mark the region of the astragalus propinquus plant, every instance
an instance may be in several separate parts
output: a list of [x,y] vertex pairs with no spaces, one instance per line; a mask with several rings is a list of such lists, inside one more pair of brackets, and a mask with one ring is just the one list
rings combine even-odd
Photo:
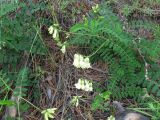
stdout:
[[114,120],[118,118],[118,110],[113,104],[116,100],[123,105],[126,111],[136,112],[152,120],[159,120],[160,116],[160,19],[160,0],[136,0],[132,1],[128,0],[49,0],[0,0],[0,6],[1,10],[0,15],[0,80],[0,119],[5,120],[48,120],[52,119],[59,120]]

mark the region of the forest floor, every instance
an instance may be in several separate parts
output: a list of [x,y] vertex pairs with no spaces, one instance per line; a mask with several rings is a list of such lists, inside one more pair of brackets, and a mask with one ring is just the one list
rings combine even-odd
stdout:
[[[92,68],[84,70],[75,68],[73,65],[74,54],[78,51],[86,52],[82,48],[75,46],[68,48],[64,55],[62,53],[57,45],[49,34],[48,31],[49,26],[42,24],[41,31],[44,42],[49,51],[49,55],[43,58],[38,56],[33,58],[31,65],[34,72],[39,68],[36,66],[41,66],[41,69],[39,69],[40,78],[38,78],[38,83],[37,92],[40,93],[38,97],[29,101],[38,106],[38,107],[42,109],[53,108],[57,108],[54,118],[57,120],[105,120],[109,117],[111,113],[101,110],[93,111],[91,106],[93,99],[100,93],[96,92],[88,92],[76,89],[75,84],[78,79],[82,77],[86,79],[93,80],[96,84],[96,88],[105,89],[108,84],[107,80],[110,75],[108,68],[108,64],[101,61],[96,62],[92,64]],[[53,24],[56,20],[64,31],[69,31],[70,27],[79,22],[83,21],[83,16],[89,15],[89,11],[92,10],[92,6],[97,4],[101,4],[102,0],[73,0],[69,1],[61,0],[55,0],[51,2],[51,8],[54,12],[46,13],[45,11],[42,16],[48,19],[53,19]],[[130,4],[130,0],[123,0],[120,2],[111,2],[110,6],[112,7],[114,12],[119,18],[122,23],[125,27],[127,32],[131,32],[136,36],[142,36],[149,40],[153,40],[153,36],[152,32],[145,29],[132,29],[127,27],[127,23],[128,19],[143,20],[149,20],[157,24],[160,24],[160,5],[151,4],[151,8],[157,10],[151,16],[146,13],[139,10],[141,9],[136,9],[126,17],[122,10],[125,4]],[[25,120],[44,120],[42,115],[37,109],[31,108],[23,114]],[[126,98],[128,99],[120,100],[120,102],[125,106],[137,104],[133,99]],[[79,105],[76,107],[71,104],[71,100],[73,96],[79,96]],[[30,96],[36,94],[34,90],[31,86],[28,95],[28,100]],[[60,35],[62,42],[66,41],[67,39],[63,31]],[[144,0],[139,2],[141,8],[149,6],[147,4],[143,4]],[[38,0],[34,0],[35,3],[39,2]],[[6,111],[4,109],[3,113],[4,115]],[[108,104],[112,104],[109,101]],[[80,98],[83,97],[83,99]]]

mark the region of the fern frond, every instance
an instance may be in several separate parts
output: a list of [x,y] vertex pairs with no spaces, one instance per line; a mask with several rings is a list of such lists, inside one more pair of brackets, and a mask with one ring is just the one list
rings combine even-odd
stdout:
[[1,6],[0,18],[5,15],[8,14],[8,13],[13,11],[20,7],[21,7],[25,5],[21,2],[20,4],[18,0],[14,0],[10,1],[3,0],[0,2]]
[[9,78],[8,78],[6,74],[1,71],[0,72],[0,90],[1,88],[0,94],[2,94],[7,91],[10,91],[10,87],[11,83]]
[[113,91],[112,97],[115,99],[119,99],[120,100],[126,98],[133,98],[134,95],[134,99],[138,99],[140,97],[144,94],[143,89],[141,87],[137,87],[133,85],[131,86],[125,86],[121,88],[118,88],[118,87],[111,91]]
[[[138,98],[139,94],[138,92],[142,91],[138,83],[139,79],[144,79],[142,78],[138,78],[136,74],[137,69],[139,71],[144,66],[140,64],[140,62],[136,57],[137,54],[132,41],[134,38],[129,34],[125,32],[124,33],[123,27],[121,23],[115,15],[111,11],[107,9],[106,11],[110,14],[101,13],[106,17],[102,18],[95,18],[89,19],[82,24],[82,23],[79,24],[72,27],[70,32],[74,32],[73,36],[69,42],[70,44],[88,46],[90,49],[90,51],[97,51],[95,55],[91,57],[94,60],[102,60],[107,63],[108,63],[109,67],[109,71],[111,74],[107,88],[109,90],[114,94],[115,93],[114,97],[117,98],[121,98],[134,97],[136,93]],[[116,92],[119,91],[119,95],[117,95]],[[117,87],[117,91],[114,90],[116,90]]]
[[[139,52],[138,49],[142,52],[141,54],[144,55],[146,62],[152,66],[152,65],[158,61],[160,54],[160,39],[159,41],[160,35],[160,27],[152,22],[142,21],[132,21],[132,23],[129,23],[131,29],[141,29],[145,30],[146,29],[155,35],[153,40],[149,40],[143,36],[139,41],[136,41],[133,35],[124,31],[123,26],[117,16],[109,9],[105,8],[99,14],[103,16],[98,17],[93,15],[91,18],[86,19],[83,23],[79,23],[71,27],[70,31],[73,35],[69,41],[69,44],[73,45],[82,46],[87,46],[89,52],[97,52],[90,58],[94,61],[100,60],[103,61],[109,65],[109,71],[111,75],[108,80],[108,84],[105,88],[112,92],[113,98],[117,99],[130,98],[134,98],[138,100],[139,96],[145,95],[143,89],[146,88],[148,93],[150,93],[158,97],[160,93],[159,76],[158,72],[160,69],[159,67],[155,70],[148,70],[150,81],[146,80],[145,75],[146,75],[144,62],[141,57],[142,57]],[[135,45],[134,41],[138,43]],[[153,71],[157,71],[153,73]],[[133,34],[136,35],[138,34]]]
[[21,96],[22,97],[26,96],[26,94],[27,88],[25,88],[29,86],[28,74],[29,72],[27,68],[22,68],[19,72],[19,73],[17,77],[16,83],[15,84],[14,95],[17,96]]

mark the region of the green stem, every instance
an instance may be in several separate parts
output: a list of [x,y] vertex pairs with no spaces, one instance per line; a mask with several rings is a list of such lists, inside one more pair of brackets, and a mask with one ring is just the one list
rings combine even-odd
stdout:
[[[19,95],[19,99],[22,99],[23,100],[35,108],[40,111],[43,111],[41,109],[37,107],[33,104],[24,98],[20,96]],[[13,92],[13,89],[11,88],[9,88],[11,87],[7,85],[5,81],[1,78],[0,80],[2,81],[7,88]]]
[[81,35],[88,36],[102,38],[100,39],[106,40],[106,38],[102,36],[90,34],[82,33],[75,33],[62,30],[60,30],[58,31],[63,32],[69,34]]
[[106,42],[106,41],[102,44],[101,45],[101,46],[94,52],[90,55],[87,57],[92,57],[94,55],[103,47]]
[[24,98],[22,97],[18,97],[23,100],[35,108],[39,111],[41,112],[42,110],[30,102]]
[[147,112],[142,111],[136,108],[126,108],[134,111],[135,111],[139,113],[141,113],[145,115],[149,116],[153,118],[155,116],[151,116],[153,115],[147,113]]

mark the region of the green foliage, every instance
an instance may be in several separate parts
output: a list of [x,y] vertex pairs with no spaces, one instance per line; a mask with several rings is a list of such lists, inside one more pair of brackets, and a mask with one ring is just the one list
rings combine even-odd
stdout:
[[[110,64],[110,70],[113,75],[112,74],[113,77],[109,86],[111,86],[109,90],[116,92],[116,87],[112,87],[118,85],[120,80],[121,80],[122,78],[124,83],[126,81],[125,77],[130,77],[130,81],[134,81],[132,80],[135,76],[134,71],[139,65],[138,61],[136,61],[135,55],[134,51],[130,48],[129,48],[132,43],[132,37],[127,34],[123,31],[121,23],[119,22],[117,17],[112,13],[111,13],[109,9],[106,14],[109,16],[104,16],[104,18],[100,18],[96,19],[86,20],[84,24],[80,24],[76,25],[71,28],[71,32],[73,32],[77,33],[70,43],[73,44],[77,44],[90,47],[91,51],[95,51],[98,50],[96,54],[93,57],[93,59],[97,59],[102,60]],[[130,74],[130,76],[125,76],[125,74]],[[76,39],[81,38],[81,41]],[[128,85],[130,84],[129,82]]]
[[4,74],[1,70],[0,72],[0,90],[1,88],[0,94],[4,93],[5,92],[10,90],[9,84],[10,82],[10,80],[7,76],[5,72]]
[[24,68],[20,70],[18,76],[17,74],[17,78],[14,86],[16,86],[14,90],[14,94],[15,96],[24,97],[26,96],[27,88],[25,87],[29,86],[29,84],[28,73],[29,75],[28,70],[27,68]]
[[10,1],[6,0],[2,0],[1,3],[1,7],[0,18],[10,12],[12,12],[18,8],[22,7],[24,4],[18,2],[18,0],[14,0]]
[[[27,52],[30,53],[43,55],[46,54],[46,49],[43,42],[39,36],[38,34],[39,34],[37,29],[38,23],[39,22],[35,20],[36,16],[32,16],[42,7],[35,5],[39,8],[30,8],[31,7],[33,3],[29,3],[27,6],[26,3],[20,2],[17,1],[17,3],[13,2],[3,2],[7,4],[5,5],[12,5],[12,7],[10,6],[10,9],[12,9],[12,15],[9,14],[11,11],[6,11],[2,12],[5,14],[1,17],[1,23],[2,21],[1,28],[1,35],[0,46],[1,50],[0,61],[1,64],[6,63],[18,62],[18,59],[23,52]],[[15,10],[16,8],[20,10],[17,11]],[[23,4],[23,6],[22,6],[18,4]],[[30,10],[30,11],[27,10],[31,9]]]
[[[33,3],[33,0],[29,1],[11,0],[13,1],[7,0],[2,0],[0,3],[2,3],[1,7],[0,19],[1,23],[0,38],[0,90],[1,88],[0,95],[0,99],[5,100],[5,101],[10,99],[11,95],[11,94],[16,97],[26,97],[27,95],[28,89],[33,83],[36,84],[33,80],[31,84],[31,82],[29,69],[28,64],[32,64],[32,61],[30,61],[30,55],[34,56],[36,55],[43,56],[47,54],[46,49],[46,47],[43,40],[41,36],[41,30],[42,24],[47,21],[42,17],[42,9],[43,11],[47,10],[47,5],[46,7],[45,2],[40,1],[36,3]],[[24,104],[24,102],[18,101],[19,102],[18,109],[22,112],[28,108],[27,104]],[[27,61],[24,61],[24,57],[25,59]]]
[[107,91],[106,91],[104,92],[103,92],[95,97],[95,98],[92,104],[92,110],[100,109],[105,110],[107,109],[108,105],[108,103],[106,103],[110,98],[111,92]]
[[[157,11],[157,9],[153,7],[153,6],[157,4],[158,6],[160,3],[160,1],[158,0],[142,0],[144,1],[139,0],[135,0],[133,1],[129,1],[125,2],[127,1],[124,2],[126,3],[121,5],[121,10],[124,15],[128,16],[135,12],[136,11],[140,13],[142,13],[150,16],[154,15]],[[114,3],[116,3],[115,0]]]
[[[3,74],[1,70],[0,77],[0,86],[1,90],[0,93],[2,94],[8,91],[11,91],[11,89],[13,93],[14,91],[14,95],[17,96],[23,97],[26,96],[27,87],[31,84],[29,84],[30,80],[28,78],[28,73],[29,75],[28,71],[29,72],[27,68],[22,68],[24,69],[21,69],[16,77],[16,79],[12,79],[12,82],[9,77],[6,76],[10,76],[8,74],[4,73]],[[13,86],[16,88],[12,90],[11,86]]]
[[4,73],[1,71],[0,80],[0,86],[1,90],[0,92],[1,94],[0,99],[3,99],[3,101],[0,101],[0,106],[1,104],[3,108],[4,105],[11,105],[16,106],[18,102],[19,106],[19,108],[21,111],[22,112],[26,111],[29,108],[27,104],[23,102],[19,101],[18,101],[15,99],[13,99],[13,101],[8,100],[11,99],[8,93],[12,93],[12,96],[16,96],[13,98],[22,97],[26,97],[27,95],[27,91],[28,91],[27,87],[31,85],[30,82],[29,77],[28,79],[29,71],[27,68],[22,68],[18,73],[18,75],[12,75],[16,77],[12,77],[8,74]]
[[[156,94],[156,96],[160,96],[159,84],[159,80],[160,74],[159,75],[160,66],[156,63],[159,61],[160,51],[160,39],[159,41],[160,35],[159,37],[160,26],[156,24],[151,21],[148,20],[144,21],[137,20],[137,21],[134,20],[129,23],[131,29],[137,29],[137,30],[142,32],[133,35],[140,37],[139,38],[137,42],[137,45],[141,52],[145,57],[145,58],[150,66],[150,68],[148,68],[148,73],[149,71],[148,77],[149,75],[150,80],[146,80],[142,79],[138,82],[144,86],[142,87],[146,87],[149,92]],[[147,36],[146,38],[147,34],[149,34],[148,39]],[[139,35],[140,33],[141,35],[141,36]]]
[[145,98],[145,104],[144,102],[140,103],[138,108],[128,108],[131,109],[137,112],[141,113],[150,117],[151,119],[152,120],[159,120],[160,112],[160,107],[159,98],[156,98],[151,95],[152,96],[147,95]]
[[158,25],[152,22],[153,21],[145,20],[146,21],[138,20],[132,20],[129,22],[130,28],[131,29],[135,31],[136,30],[139,32],[134,32],[133,35],[138,37],[137,44],[138,42],[138,48],[140,48],[142,53],[147,57],[149,57],[155,61],[159,59],[160,51],[160,43],[159,39],[160,35],[159,36],[160,32],[159,33],[160,29],[160,25]]
[[100,109],[104,109],[103,102],[104,104],[104,99],[99,95],[97,95],[94,99],[93,103],[92,104],[92,110]]
[[[109,102],[110,99],[114,99],[119,100],[132,98],[140,103],[147,103],[150,113],[155,115],[155,120],[160,116],[160,110],[159,112],[160,104],[156,101],[149,101],[142,99],[146,95],[146,91],[156,97],[160,97],[160,67],[159,63],[160,49],[160,25],[158,25],[152,21],[146,20],[147,21],[139,20],[132,20],[128,17],[137,12],[149,15],[153,15],[156,10],[152,9],[154,4],[160,4],[159,0],[148,0],[144,0],[145,4],[143,6],[140,0],[136,0],[123,5],[123,2],[120,9],[122,13],[129,18],[128,23],[128,29],[134,32],[129,33],[125,31],[126,29],[117,16],[113,12],[111,7],[104,4],[99,6],[97,5],[92,7],[94,12],[90,12],[83,22],[77,24],[70,28],[71,38],[70,40],[63,43],[69,43],[69,45],[74,45],[86,48],[87,50],[87,54],[90,53],[89,57],[91,58],[92,62],[98,61],[102,61],[108,64],[110,76],[106,81],[107,85],[105,90],[100,90],[101,92],[94,98],[92,105],[92,109],[108,110]],[[11,94],[17,98],[17,97],[22,99],[18,102],[18,112],[27,111],[28,105],[21,101],[23,99],[26,103],[25,96],[32,98],[30,99],[38,100],[40,96],[40,91],[37,79],[44,77],[45,72],[40,67],[34,66],[37,70],[30,77],[30,65],[28,68],[28,63],[31,65],[30,57],[38,55],[39,56],[43,56],[47,54],[45,45],[41,35],[41,30],[43,22],[50,22],[48,18],[46,19],[42,18],[43,11],[48,9],[45,1],[40,0],[34,3],[30,0],[26,2],[17,0],[1,0],[1,9],[0,18],[1,22],[0,41],[0,95],[0,106],[15,104],[9,101]],[[75,5],[76,1],[74,0],[63,0],[58,4],[62,7],[57,11],[63,15],[62,21],[58,19],[53,19],[59,24],[63,23],[65,27],[59,30],[60,26],[53,26],[56,28],[52,37],[56,39],[58,46],[62,47],[66,45],[59,42],[61,31],[63,29],[68,29],[68,24],[68,23],[72,24],[76,21],[77,17],[83,9],[83,4],[79,10],[75,10],[76,6],[70,9],[69,7]],[[54,117],[55,108],[42,111],[46,119]],[[31,85],[34,91],[35,90],[31,96],[27,96],[28,89]],[[108,0],[106,4],[117,4],[118,0]],[[27,55],[27,60],[24,67],[22,61]],[[74,101],[78,107],[78,99],[76,98]],[[146,36],[146,32],[151,32],[150,36]],[[68,21],[68,16],[74,18]],[[32,103],[28,102],[30,104],[37,109]],[[64,11],[68,9],[73,12]],[[88,57],[86,61],[90,61]],[[48,17],[48,14],[44,14]],[[56,8],[54,12],[56,12]],[[66,22],[67,26],[65,26]]]
[[143,81],[140,81],[144,84],[142,85],[147,88],[147,89],[150,93],[154,93],[157,97],[160,97],[160,92],[159,88],[160,80],[160,70],[159,72],[160,66],[156,65],[158,64],[153,64],[151,69],[149,69],[149,74],[150,80],[142,82]]
[[147,108],[151,110],[150,111],[154,116],[153,115],[152,120],[158,120],[160,115],[160,104],[158,100],[153,100],[155,101],[149,102],[148,101]]
[[[158,68],[154,71],[154,75],[151,74],[154,70],[148,69],[150,79],[146,79],[146,74],[148,75],[145,70],[146,66],[144,60],[142,59],[143,55],[144,55],[147,62],[154,68],[152,64],[156,64],[157,56],[158,58],[160,51],[159,42],[159,34],[155,34],[158,32],[155,28],[154,31],[155,37],[157,41],[155,42],[151,42],[145,38],[144,41],[146,45],[142,42],[142,45],[137,42],[132,34],[128,33],[124,31],[123,26],[119,19],[111,10],[108,6],[106,7],[103,5],[97,16],[97,14],[87,18],[85,20],[83,23],[79,23],[71,27],[70,32],[74,33],[68,44],[87,47],[90,53],[94,52],[91,57],[92,61],[101,60],[109,64],[109,71],[111,74],[110,79],[107,80],[109,84],[105,87],[112,93],[112,97],[115,99],[132,98],[137,99],[144,94],[143,88],[147,88],[148,92],[153,94],[159,97],[159,90],[160,92],[159,83],[159,73],[155,73],[160,69]],[[139,53],[139,49],[142,51],[142,53]],[[158,78],[153,79],[156,75]],[[153,48],[154,45],[154,50]]]
[[8,100],[0,100],[0,105],[14,105],[16,104],[12,101]]
[[[13,0],[15,1],[2,1],[3,5],[2,5],[4,8],[1,14],[2,14],[0,18],[2,24],[1,25],[1,29],[0,33],[1,37],[0,42],[0,52],[1,50],[0,59],[0,64],[3,68],[3,72],[6,72],[8,78],[10,79],[14,77],[16,79],[16,75],[11,75],[11,76],[7,73],[11,72],[15,72],[18,71],[17,68],[17,63],[18,65],[20,61],[21,63],[22,56],[28,56],[28,58],[30,54],[35,55],[45,55],[46,53],[46,48],[42,39],[40,35],[41,33],[40,29],[39,27],[41,23],[39,22],[42,20],[41,16],[40,16],[36,16],[36,14],[34,14],[39,12],[39,15],[40,15],[40,10],[42,10],[46,9],[44,6],[44,2],[34,3],[33,5],[32,1],[30,1],[26,4],[25,2],[20,2],[17,0]],[[18,86],[19,82],[19,77],[18,79],[14,81]],[[8,80],[5,80],[6,84],[8,84]],[[36,17],[39,17],[38,21]],[[9,66],[11,67],[9,69],[8,65]],[[19,76],[21,76],[22,75],[17,75]]]

